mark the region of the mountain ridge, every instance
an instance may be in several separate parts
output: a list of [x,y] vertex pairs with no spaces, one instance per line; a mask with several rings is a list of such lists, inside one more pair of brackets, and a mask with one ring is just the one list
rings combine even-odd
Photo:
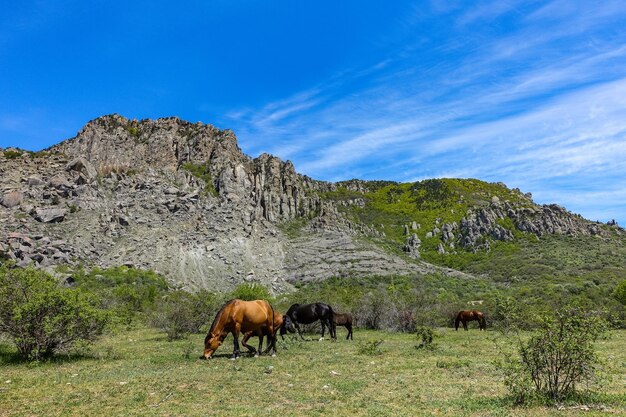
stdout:
[[478,180],[430,180],[409,184],[381,181],[352,180],[335,183],[316,180],[296,172],[292,163],[264,153],[253,159],[242,152],[232,131],[174,118],[131,120],[115,114],[91,120],[75,136],[38,153],[2,150],[1,187],[2,192],[0,253],[22,266],[30,264],[54,271],[60,265],[109,267],[123,264],[158,270],[172,282],[185,288],[228,289],[240,282],[259,282],[277,293],[288,291],[294,283],[338,276],[443,273],[472,278],[464,272],[426,262],[468,251],[489,251],[494,243],[514,240],[516,233],[606,237],[623,230],[616,225],[608,226],[591,222],[556,205],[536,205],[527,193]]

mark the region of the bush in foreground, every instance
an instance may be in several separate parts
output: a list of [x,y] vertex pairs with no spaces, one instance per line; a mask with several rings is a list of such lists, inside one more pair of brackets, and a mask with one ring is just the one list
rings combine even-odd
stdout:
[[571,308],[562,310],[551,315],[543,315],[539,321],[539,329],[526,341],[519,341],[519,360],[510,363],[506,371],[505,383],[518,403],[522,403],[535,395],[547,403],[559,402],[575,394],[578,385],[595,381],[599,360],[593,344],[607,332],[607,323],[597,315],[580,310]]
[[96,303],[90,296],[79,291],[60,287],[56,279],[45,273],[34,269],[8,269],[0,267],[0,333],[6,334],[13,341],[21,355],[28,360],[39,360],[51,357],[54,353],[67,351],[78,342],[91,342],[101,335],[108,318],[106,313],[93,307]]

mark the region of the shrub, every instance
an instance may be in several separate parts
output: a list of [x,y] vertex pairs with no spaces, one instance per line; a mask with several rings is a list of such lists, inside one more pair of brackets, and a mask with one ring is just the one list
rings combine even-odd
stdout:
[[506,334],[512,331],[517,331],[520,327],[520,321],[522,318],[519,306],[513,297],[505,297],[503,298],[496,298],[495,303],[495,310],[492,319],[492,325],[501,331]]
[[418,349],[423,349],[432,350],[436,347],[433,341],[435,335],[433,329],[429,327],[423,326],[418,326],[416,329],[416,334],[417,338],[420,343],[415,347]]
[[57,352],[66,351],[78,342],[88,344],[102,333],[108,317],[106,313],[93,307],[96,303],[93,297],[80,291],[60,287],[55,279],[44,272],[33,269],[12,269],[0,268],[0,333],[6,334],[15,344],[20,354],[27,360],[38,360],[48,358]]
[[412,309],[406,308],[400,308],[396,314],[397,330],[401,332],[414,332],[416,328],[416,318],[415,313]]
[[18,150],[14,150],[10,149],[9,150],[5,150],[3,153],[4,157],[8,159],[15,159],[22,156],[22,152]]
[[102,307],[111,310],[115,321],[122,324],[131,325],[137,314],[151,311],[158,299],[165,294],[168,288],[166,280],[153,271],[123,267],[113,267],[115,268],[103,269],[95,268],[89,272],[78,271],[73,274],[77,287],[97,294],[101,298]]
[[361,304],[356,312],[356,318],[360,326],[369,329],[379,330],[390,326],[391,322],[392,310],[396,308],[391,301],[386,291],[381,289],[377,289],[365,294],[361,301]]
[[586,313],[582,310],[569,308],[550,315],[540,317],[538,331],[527,341],[519,341],[519,360],[510,364],[505,370],[506,377],[505,383],[518,402],[524,402],[532,392],[548,403],[562,400],[575,393],[577,384],[594,381],[597,368],[598,358],[593,345],[607,330],[607,323],[597,315]]
[[197,178],[205,182],[205,187],[204,192],[213,196],[218,197],[219,193],[215,187],[213,180],[210,173],[210,167],[207,162],[207,164],[195,164],[190,162],[182,165],[182,169],[184,169]]
[[360,354],[372,356],[381,355],[383,352],[380,347],[384,341],[381,339],[376,340],[360,343],[358,347],[358,351]]
[[183,338],[192,333],[199,333],[202,326],[210,322],[220,305],[220,300],[217,295],[208,292],[203,290],[195,294],[180,290],[167,294],[159,304],[153,313],[151,319],[151,324],[155,327],[166,333],[169,341]]
[[259,284],[253,283],[244,283],[237,286],[234,291],[230,294],[230,298],[235,298],[247,301],[255,300],[259,299],[268,300],[272,297],[267,288]]
[[613,293],[614,298],[621,303],[621,304],[626,306],[626,280],[623,280],[618,284]]

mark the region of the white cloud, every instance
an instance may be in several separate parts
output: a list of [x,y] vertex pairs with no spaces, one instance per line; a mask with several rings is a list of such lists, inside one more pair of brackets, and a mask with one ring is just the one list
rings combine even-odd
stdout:
[[[607,7],[578,5],[554,1],[549,7],[523,17],[519,26],[504,37],[491,40],[472,50],[473,37],[455,46],[467,47],[468,51],[444,64],[422,63],[413,56],[418,48],[412,45],[368,68],[343,71],[328,81],[296,95],[238,115],[238,132],[250,149],[267,151],[293,160],[298,170],[315,178],[337,180],[354,177],[408,181],[432,177],[471,177],[503,182],[534,194],[546,202],[553,196],[555,201],[585,215],[600,213],[596,198],[601,195],[607,214],[597,218],[615,217],[615,207],[624,207],[623,194],[599,190],[603,180],[626,188],[626,76],[626,35],[618,31],[600,41],[582,31],[602,30],[602,18],[610,10],[618,16],[626,15],[626,7],[617,2],[607,2]],[[517,2],[506,2],[494,9],[480,6],[458,18],[458,26],[492,20],[508,13],[519,14]],[[566,184],[570,192],[559,192],[559,184]],[[454,52],[450,45],[441,45],[442,50]],[[589,14],[579,13],[581,8],[590,9]],[[441,13],[455,13],[443,7]]]

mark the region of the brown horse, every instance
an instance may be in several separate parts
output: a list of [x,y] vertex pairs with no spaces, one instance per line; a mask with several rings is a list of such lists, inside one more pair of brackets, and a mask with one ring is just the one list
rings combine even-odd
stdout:
[[348,330],[348,334],[346,338],[348,340],[353,340],[353,333],[352,329],[353,319],[352,315],[348,313],[334,313],[333,323],[336,327],[337,325],[344,326]]
[[467,324],[468,321],[478,321],[480,330],[486,330],[486,323],[484,314],[482,312],[475,310],[461,310],[457,315],[455,321],[455,329],[458,331],[460,321],[463,325],[464,330],[468,331]]
[[[262,349],[263,339],[266,334],[263,331],[260,330],[256,331],[250,331],[245,334],[241,344],[248,349],[252,353],[256,356],[258,356]],[[295,330],[292,325],[289,316],[284,316],[280,313],[274,310],[274,332],[273,336],[275,341],[276,335],[280,329],[284,326],[290,333],[295,333]],[[259,336],[259,346],[257,351],[251,346],[246,343],[253,336]],[[271,347],[270,343],[264,353],[267,354]]]
[[218,312],[205,339],[205,346],[204,353],[201,359],[211,359],[213,354],[223,342],[228,333],[232,333],[234,340],[234,348],[232,359],[235,359],[240,356],[239,341],[239,334],[242,333],[252,332],[256,334],[268,334],[270,350],[275,356],[274,319],[274,312],[269,302],[262,300],[246,301],[235,299],[227,302]]

